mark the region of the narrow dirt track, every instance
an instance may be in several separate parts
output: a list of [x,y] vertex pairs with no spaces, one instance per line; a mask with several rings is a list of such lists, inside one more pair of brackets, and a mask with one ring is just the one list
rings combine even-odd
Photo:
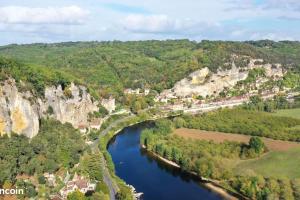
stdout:
[[[211,140],[217,143],[221,143],[227,140],[228,141],[232,141],[239,142],[248,143],[251,137],[246,135],[236,134],[217,132],[211,131],[207,131],[192,129],[180,128],[182,129],[176,129],[173,133],[181,137],[194,139],[205,140]],[[270,138],[262,138],[265,144],[270,150],[275,151],[286,151],[292,148],[296,148],[299,147],[300,149],[300,143],[294,142],[285,141],[269,139]]]

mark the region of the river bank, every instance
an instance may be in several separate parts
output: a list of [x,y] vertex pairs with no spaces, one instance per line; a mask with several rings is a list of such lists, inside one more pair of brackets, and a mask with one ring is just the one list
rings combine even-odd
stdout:
[[[199,177],[195,172],[186,172],[194,176],[198,177],[203,181],[203,185],[212,191],[218,194],[223,198],[227,200],[231,200],[248,199],[243,196],[237,193],[233,193],[233,192],[227,190],[221,186],[217,180],[207,179],[203,177]],[[163,162],[173,167],[180,168],[182,167],[176,163],[165,158],[151,151],[148,151],[145,145],[141,145],[141,148],[145,150],[153,156],[157,158]]]
[[[126,182],[119,178],[115,173],[115,167],[113,162],[111,156],[107,150],[110,143],[118,134],[127,127],[131,127],[138,124],[148,121],[153,121],[162,118],[173,116],[174,115],[149,115],[146,113],[141,113],[143,114],[129,116],[125,118],[121,119],[116,122],[114,122],[104,130],[102,131],[101,132],[99,138],[94,142],[92,146],[97,147],[99,147],[99,149],[102,153],[103,154],[105,159],[104,158],[108,171],[107,181],[111,183],[111,185],[114,185],[113,191],[109,191],[115,195],[119,192],[120,192],[120,188],[124,188],[128,187],[127,194],[128,194],[129,190],[133,198],[135,195],[128,186]],[[179,114],[174,114],[175,117]]]
[[[107,150],[110,143],[117,135],[121,134],[123,130],[127,127],[132,127],[138,124],[140,124],[146,121],[153,121],[158,119],[161,118],[170,117],[168,116],[155,116],[143,118],[138,118],[140,117],[135,116],[113,127],[105,134],[100,143],[102,143],[102,147],[106,147]],[[208,180],[201,178],[203,182],[202,185],[214,193],[225,199],[231,199],[236,200],[242,198],[237,198],[238,195],[230,193],[230,192],[226,190],[216,182],[213,180]],[[166,159],[151,152],[153,155],[165,163],[169,165],[177,168],[180,169],[181,167],[176,163]],[[126,184],[126,183],[119,179],[114,172],[114,169],[110,168],[110,171],[113,178],[120,184]],[[112,160],[111,155],[109,155],[109,159],[106,155],[106,159],[110,166],[114,168],[114,164]],[[196,173],[190,172],[187,173],[190,174],[195,177],[199,178]],[[109,153],[105,150],[106,152],[103,154]]]

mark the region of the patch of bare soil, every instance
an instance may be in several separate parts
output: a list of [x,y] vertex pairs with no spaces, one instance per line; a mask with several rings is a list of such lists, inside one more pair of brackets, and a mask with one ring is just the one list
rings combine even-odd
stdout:
[[[186,138],[196,139],[203,140],[211,140],[217,143],[221,143],[225,141],[233,141],[237,142],[248,143],[251,137],[246,135],[236,134],[217,132],[211,131],[207,131],[192,129],[181,128],[175,130],[174,133],[175,134],[181,137]],[[292,148],[295,148],[300,147],[300,143],[294,142],[285,141],[269,139],[270,138],[262,138],[262,139],[269,150],[276,151],[286,151]]]

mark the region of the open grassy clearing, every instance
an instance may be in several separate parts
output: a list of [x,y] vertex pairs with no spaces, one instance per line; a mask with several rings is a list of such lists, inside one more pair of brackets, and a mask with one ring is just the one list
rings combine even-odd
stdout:
[[287,117],[291,117],[295,118],[300,119],[300,108],[295,108],[297,109],[288,109],[280,110],[275,113],[273,114],[277,116]]
[[258,159],[249,160],[245,161],[241,161],[235,168],[234,172],[235,170],[239,174],[244,174],[248,171],[253,171],[257,174],[261,174],[265,177],[284,178],[295,179],[300,177],[300,172],[299,168],[300,164],[300,148],[294,148],[296,149],[291,149],[287,151],[281,152],[271,152],[265,155]]
[[[175,130],[174,133],[175,134],[181,137],[194,139],[207,140],[211,140],[215,142],[220,143],[226,141],[232,141],[239,142],[248,143],[251,137],[251,136],[244,135],[238,134],[232,134],[219,132],[207,131],[192,129],[181,128]],[[269,139],[270,138],[262,138],[265,144],[268,148],[269,150],[274,151],[287,151],[293,148],[297,148],[298,146],[300,149],[300,143],[294,142],[285,141]]]

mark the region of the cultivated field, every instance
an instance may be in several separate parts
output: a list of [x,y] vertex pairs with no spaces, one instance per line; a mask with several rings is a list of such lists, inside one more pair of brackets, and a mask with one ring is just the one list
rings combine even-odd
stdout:
[[[211,140],[215,142],[220,143],[226,141],[232,141],[239,142],[248,143],[251,137],[246,135],[236,134],[225,133],[208,131],[199,130],[193,129],[188,129],[183,128],[179,129],[176,129],[173,133],[177,135],[186,138],[198,139],[203,140]],[[300,149],[300,143],[286,141],[274,140],[266,138],[262,138],[265,144],[268,148],[269,150],[274,151],[287,151],[291,149],[299,147]]]

